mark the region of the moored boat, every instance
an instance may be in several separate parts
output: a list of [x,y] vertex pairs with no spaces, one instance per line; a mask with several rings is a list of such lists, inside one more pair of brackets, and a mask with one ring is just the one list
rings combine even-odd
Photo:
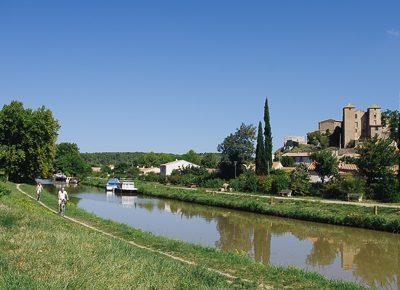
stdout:
[[116,192],[114,193],[124,194],[128,194],[137,193],[138,191],[138,190],[135,186],[134,182],[131,180],[124,180],[120,182],[118,186],[114,191]]
[[59,182],[67,182],[67,176],[64,174],[60,172],[58,173],[53,175],[53,177],[54,181]]
[[116,178],[113,178],[109,179],[106,185],[106,191],[113,191],[118,188],[118,187],[120,183],[118,179]]

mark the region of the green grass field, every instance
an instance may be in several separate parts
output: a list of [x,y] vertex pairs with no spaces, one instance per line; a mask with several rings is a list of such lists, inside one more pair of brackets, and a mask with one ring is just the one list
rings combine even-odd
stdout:
[[[310,273],[294,268],[269,267],[255,262],[247,257],[230,253],[223,253],[216,250],[155,236],[114,222],[101,219],[78,208],[72,204],[68,204],[67,213],[70,216],[123,239],[191,261],[197,265],[188,265],[159,254],[135,247],[123,241],[115,239],[66,220],[52,213],[17,191],[14,184],[10,183],[6,186],[12,190],[11,194],[0,198],[0,288],[10,289],[77,288],[99,288],[190,289],[260,288],[321,289],[361,289],[356,284],[329,280],[318,274]],[[42,202],[56,209],[56,197],[44,192]],[[205,269],[212,268],[240,278],[235,280]],[[23,184],[22,189],[32,195],[34,191],[33,186]]]

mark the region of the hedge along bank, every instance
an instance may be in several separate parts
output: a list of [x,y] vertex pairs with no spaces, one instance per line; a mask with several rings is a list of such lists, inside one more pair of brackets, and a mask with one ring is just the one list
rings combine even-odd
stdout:
[[207,192],[203,189],[195,190],[191,190],[172,188],[158,184],[151,184],[139,182],[137,187],[141,193],[152,196],[163,197],[201,204],[235,209],[283,217],[338,225],[349,226],[378,230],[396,233],[400,233],[400,210],[392,208],[379,208],[379,212],[376,216],[373,208],[352,205],[340,204],[325,204],[320,202],[289,200],[270,200],[261,196],[260,197],[240,195],[233,195],[214,192]]
[[[140,193],[151,196],[168,198],[201,204],[235,209],[276,216],[330,224],[363,228],[390,232],[395,233],[400,233],[400,210],[391,208],[379,208],[378,215],[375,215],[373,208],[347,204],[327,204],[313,201],[295,200],[276,200],[272,202],[263,196],[257,197],[253,195],[234,195],[215,192],[208,192],[204,189],[191,190],[175,188],[156,183],[148,183],[141,181],[137,181],[136,183]],[[106,183],[105,179],[93,178],[82,183],[82,184],[104,188]]]

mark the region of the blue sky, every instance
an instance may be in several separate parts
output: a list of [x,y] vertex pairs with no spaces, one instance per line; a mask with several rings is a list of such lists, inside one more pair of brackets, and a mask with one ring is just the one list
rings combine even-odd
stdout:
[[61,126],[59,141],[76,142],[84,152],[105,151],[149,151],[182,153],[192,149],[199,151],[216,151],[217,144],[243,122],[257,124],[261,120],[265,97],[269,96],[275,149],[282,144],[284,135],[302,135],[317,128],[318,121],[327,118],[340,118],[342,106],[350,102],[363,109],[377,102],[384,108],[397,109],[399,105],[400,83],[400,1],[88,1],[2,1],[0,6],[0,105],[15,99],[22,101],[29,107],[44,105],[52,109]]

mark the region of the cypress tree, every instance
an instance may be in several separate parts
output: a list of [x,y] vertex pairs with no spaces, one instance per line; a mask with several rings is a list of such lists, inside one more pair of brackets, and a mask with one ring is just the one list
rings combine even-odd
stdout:
[[256,171],[257,175],[261,175],[266,173],[267,171],[266,159],[264,143],[263,131],[261,122],[259,122],[258,131],[257,141],[256,152],[256,157],[255,161]]
[[265,144],[265,165],[269,170],[272,166],[272,135],[270,123],[270,116],[269,111],[268,98],[266,98],[264,110],[264,118],[265,126],[264,130]]
[[[398,118],[397,131],[397,148],[399,152],[398,154],[399,156],[400,152],[400,117]],[[400,158],[398,155],[398,187],[399,193],[400,191]]]

